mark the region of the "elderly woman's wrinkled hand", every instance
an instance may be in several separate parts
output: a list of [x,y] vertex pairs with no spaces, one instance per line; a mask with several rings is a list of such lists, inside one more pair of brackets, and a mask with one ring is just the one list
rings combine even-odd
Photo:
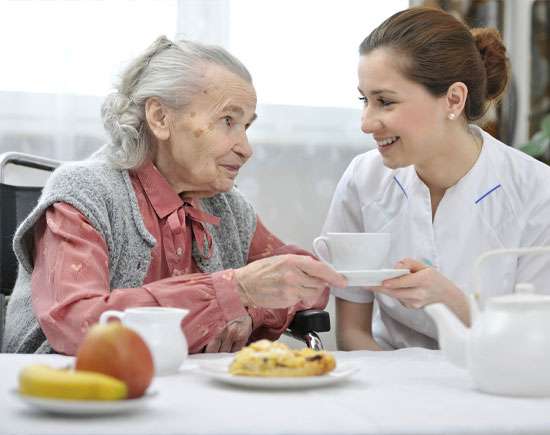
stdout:
[[230,321],[217,337],[207,344],[205,351],[208,353],[225,352],[236,352],[246,345],[251,334],[253,325],[251,317],[248,314],[237,319]]
[[328,286],[343,288],[347,285],[346,279],[326,264],[307,256],[289,254],[270,257],[255,261],[235,271],[243,301],[248,306],[256,306],[268,308],[286,308],[302,302],[307,306],[312,306],[321,296],[324,290]]

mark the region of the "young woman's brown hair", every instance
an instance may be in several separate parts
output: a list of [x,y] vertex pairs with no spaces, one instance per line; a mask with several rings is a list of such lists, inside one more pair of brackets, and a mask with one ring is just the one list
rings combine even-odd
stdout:
[[467,120],[479,119],[485,113],[491,101],[498,101],[505,91],[509,77],[509,63],[503,43],[497,30],[492,28],[470,29],[450,14],[438,9],[422,7],[415,7],[397,13],[386,20],[379,26],[361,43],[359,51],[362,56],[378,48],[388,48],[395,51],[397,63],[407,78],[422,85],[434,96],[442,96],[453,82],[462,82],[468,87],[468,95],[464,111]]

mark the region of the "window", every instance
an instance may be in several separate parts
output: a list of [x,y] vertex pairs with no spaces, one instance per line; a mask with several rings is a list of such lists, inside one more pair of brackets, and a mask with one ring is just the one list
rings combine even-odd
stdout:
[[[362,104],[358,101],[356,70],[358,44],[378,24],[393,13],[408,6],[406,0],[387,0],[380,2],[361,0],[83,0],[0,0],[0,37],[3,42],[3,66],[0,70],[0,152],[15,150],[65,160],[84,158],[106,141],[100,117],[100,106],[122,66],[161,34],[223,45],[243,61],[252,73],[259,98],[258,119],[249,131],[255,154],[238,177],[239,187],[251,202],[269,229],[283,240],[309,249],[313,238],[319,234],[336,183],[352,157],[375,144],[359,130]],[[324,344],[334,349],[333,340]]]
[[397,11],[408,7],[408,1],[400,0],[373,2],[358,0],[345,1],[293,0],[262,1],[248,0],[231,0],[230,11],[229,49],[246,64],[253,75],[260,104],[270,104],[327,107],[359,108],[356,71],[359,45],[369,32],[385,19]]
[[163,33],[172,36],[176,31],[177,0],[154,1],[150,0],[130,1],[126,0],[109,2],[91,0],[67,1],[23,1],[3,1],[0,5],[0,40],[4,41],[3,46],[3,59],[10,59],[0,71],[0,91],[18,91],[28,93],[40,93],[105,96],[112,87],[113,78],[124,63],[139,53],[157,36]]
[[110,91],[116,75],[124,63],[139,53],[161,33],[172,37],[176,31],[178,2],[174,0],[106,1],[84,0],[74,1],[70,0],[42,1],[41,0],[0,1],[0,37],[3,42],[3,66],[0,70],[0,152],[15,150],[65,160],[84,158],[106,141],[99,113],[103,99]]

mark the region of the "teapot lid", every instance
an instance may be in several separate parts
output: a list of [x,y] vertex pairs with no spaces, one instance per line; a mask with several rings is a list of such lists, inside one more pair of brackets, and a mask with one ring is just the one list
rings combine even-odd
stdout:
[[523,305],[531,306],[535,305],[540,306],[550,306],[550,295],[537,294],[534,285],[529,283],[519,283],[516,284],[514,293],[508,295],[500,296],[489,299],[488,304],[496,307],[525,306]]

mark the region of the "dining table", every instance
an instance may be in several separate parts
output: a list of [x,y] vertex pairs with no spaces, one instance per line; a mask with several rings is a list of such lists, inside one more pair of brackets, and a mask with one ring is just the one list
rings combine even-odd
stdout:
[[550,398],[525,398],[490,395],[476,390],[467,371],[451,365],[440,351],[414,348],[392,351],[334,351],[337,366],[352,368],[348,375],[329,384],[318,383],[295,386],[291,382],[285,387],[272,388],[274,384],[234,385],[212,377],[205,368],[210,363],[225,364],[231,360],[232,354],[202,354],[189,356],[176,374],[155,377],[140,407],[117,413],[82,415],[49,412],[29,405],[17,392],[19,373],[23,367],[33,364],[46,364],[56,367],[70,366],[75,358],[57,355],[0,354],[0,434],[26,435],[93,434],[111,435],[134,434],[166,435],[189,434],[299,434],[380,434],[550,434]]

